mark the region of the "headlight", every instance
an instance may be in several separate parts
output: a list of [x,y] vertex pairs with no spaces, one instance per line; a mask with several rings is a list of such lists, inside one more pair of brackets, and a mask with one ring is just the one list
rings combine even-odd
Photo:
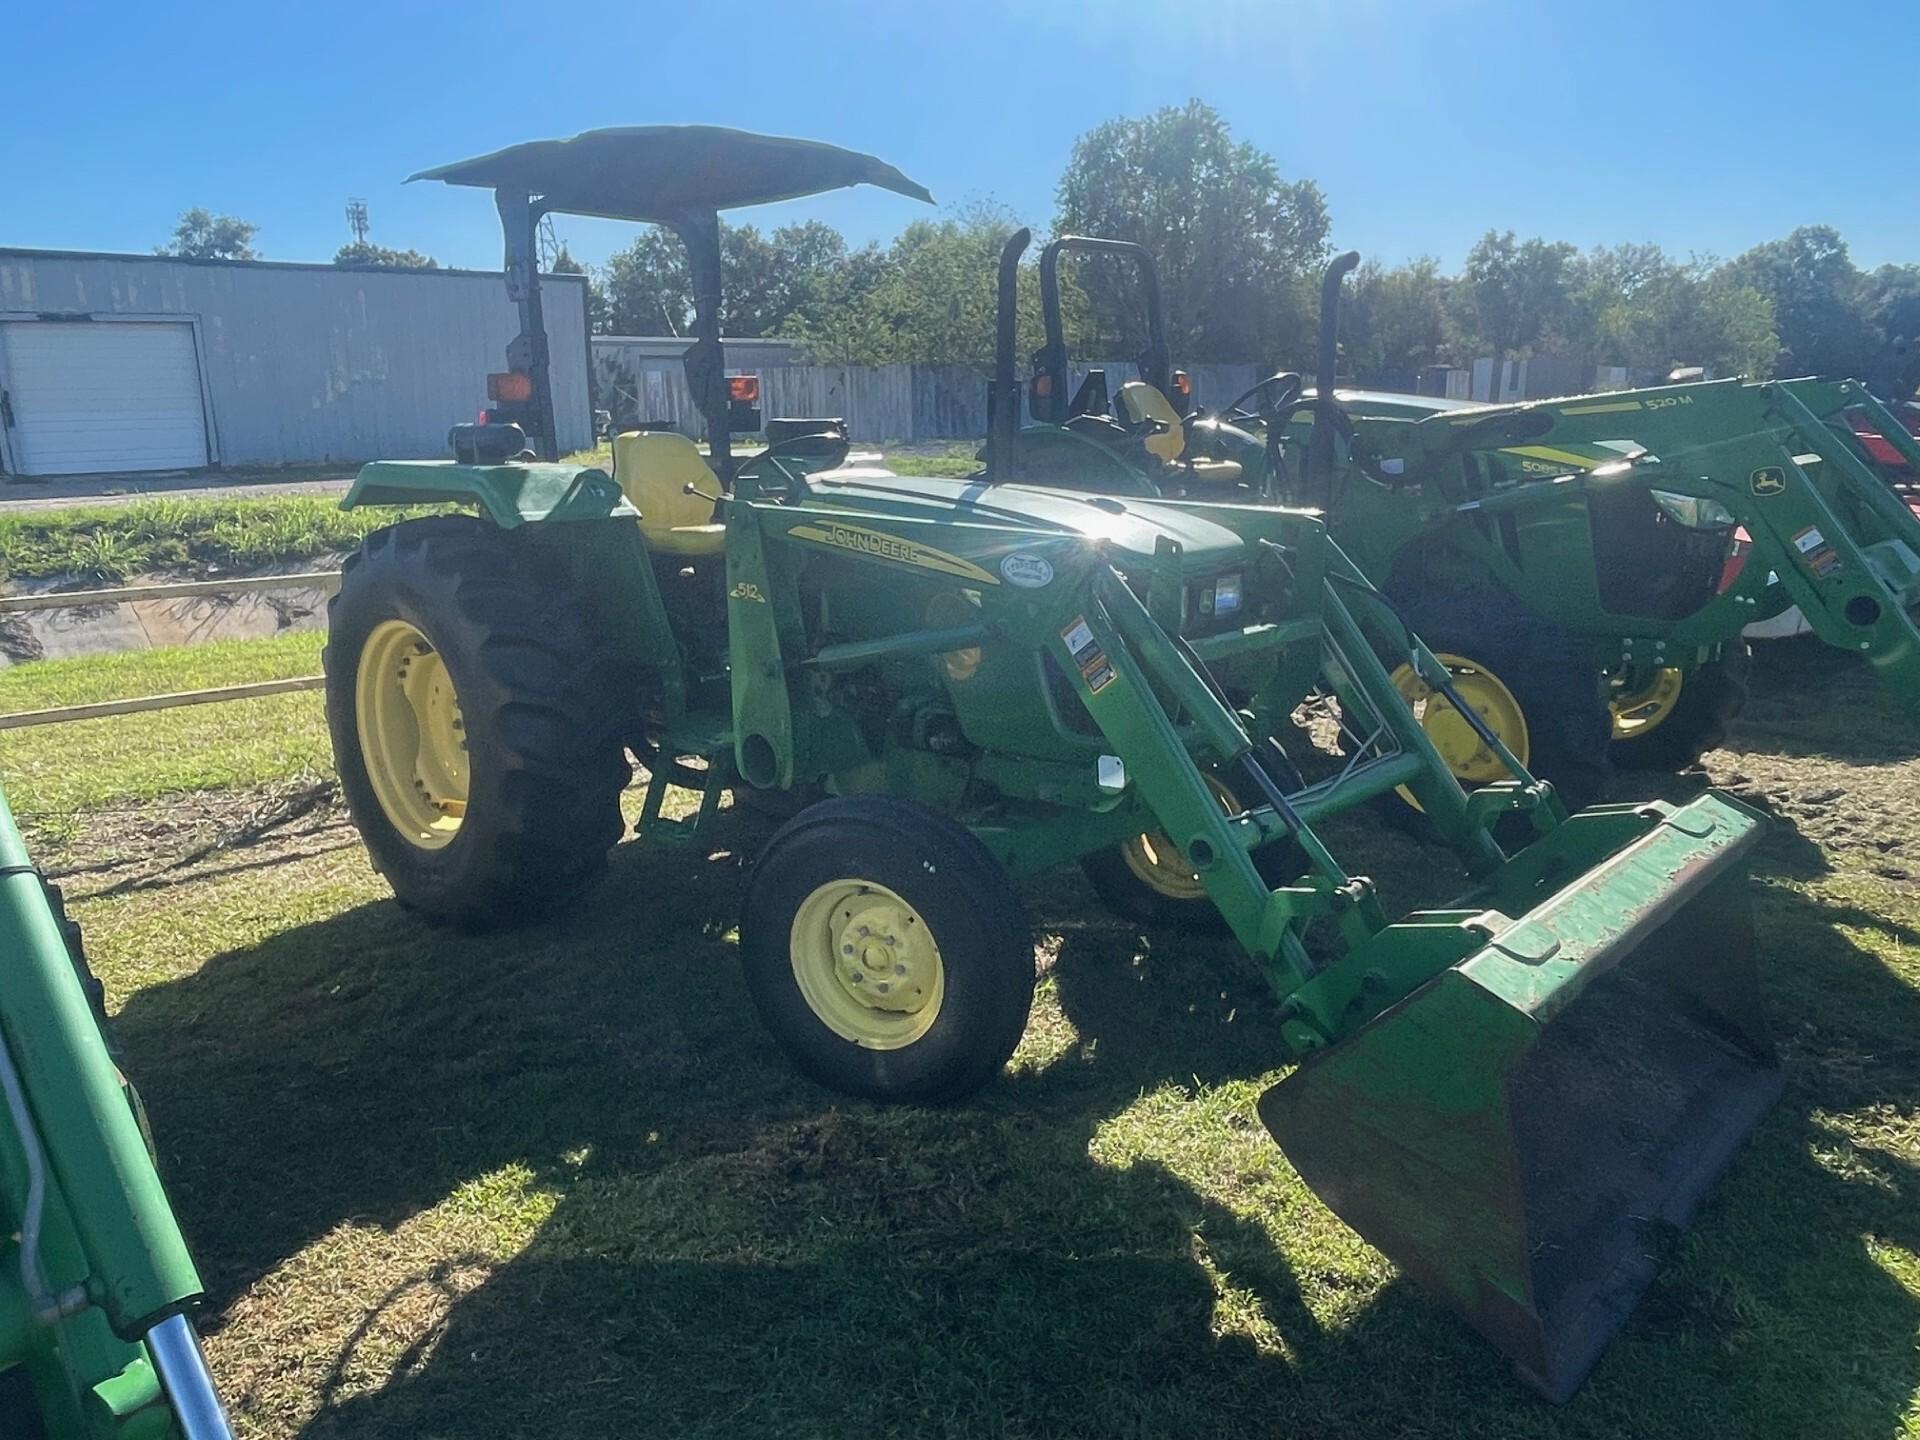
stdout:
[[1213,611],[1217,618],[1239,613],[1242,597],[1242,576],[1236,573],[1218,578],[1213,591],[1214,601]]
[[1678,523],[1688,528],[1699,529],[1731,527],[1735,522],[1735,517],[1729,509],[1715,500],[1656,490],[1649,491],[1653,499]]
[[1244,604],[1243,572],[1237,572],[1188,582],[1183,592],[1182,634],[1204,634],[1236,624]]

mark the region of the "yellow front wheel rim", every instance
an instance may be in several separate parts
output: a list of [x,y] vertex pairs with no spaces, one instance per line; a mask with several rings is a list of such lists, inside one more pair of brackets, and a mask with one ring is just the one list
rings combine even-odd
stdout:
[[469,766],[464,721],[445,659],[420,630],[409,622],[393,618],[376,625],[361,650],[355,684],[355,718],[361,755],[372,790],[386,818],[398,833],[420,849],[437,850],[452,842],[464,818],[469,792]]
[[[1204,883],[1183,852],[1163,832],[1156,830],[1138,835],[1122,843],[1121,854],[1124,862],[1135,877],[1153,893],[1177,901],[1197,901],[1207,896]],[[1223,782],[1209,774],[1203,778],[1227,815],[1237,814],[1241,807]]]
[[[1464,784],[1482,784],[1510,778],[1505,766],[1449,701],[1433,691],[1408,665],[1399,666],[1390,677],[1451,773]],[[1511,691],[1486,665],[1456,654],[1441,652],[1435,656],[1447,669],[1454,689],[1523,766],[1531,760],[1530,741],[1523,709]],[[1397,793],[1416,809],[1422,808],[1404,786]]]
[[932,1028],[944,1001],[944,962],[937,942],[923,916],[897,892],[871,881],[845,878],[818,886],[797,909],[790,934],[790,959],[797,987],[814,1015],[840,1038],[867,1049],[894,1050],[917,1042]]
[[1647,684],[1637,691],[1616,693],[1610,701],[1613,739],[1630,741],[1644,736],[1668,719],[1676,707],[1684,685],[1685,671],[1677,667],[1664,667],[1654,672]]

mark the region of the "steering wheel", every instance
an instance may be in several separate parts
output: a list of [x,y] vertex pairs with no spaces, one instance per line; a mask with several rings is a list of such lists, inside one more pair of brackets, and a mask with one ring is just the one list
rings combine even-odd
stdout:
[[[1234,400],[1224,413],[1224,418],[1230,423],[1257,420],[1270,422],[1277,417],[1284,417],[1299,399],[1304,386],[1303,377],[1297,372],[1279,372],[1261,380]],[[1248,402],[1259,396],[1258,409],[1248,408]]]

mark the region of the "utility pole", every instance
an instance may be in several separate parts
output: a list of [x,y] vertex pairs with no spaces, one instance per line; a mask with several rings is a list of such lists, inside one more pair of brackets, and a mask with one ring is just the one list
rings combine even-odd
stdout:
[[346,204],[346,214],[347,222],[355,237],[355,244],[365,245],[370,227],[367,201],[359,198],[349,198]]

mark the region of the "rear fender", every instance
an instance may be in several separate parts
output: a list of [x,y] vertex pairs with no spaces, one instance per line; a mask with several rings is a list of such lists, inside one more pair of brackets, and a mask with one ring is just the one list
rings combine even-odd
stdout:
[[445,461],[374,461],[362,467],[340,508],[447,503],[470,504],[505,530],[538,523],[640,518],[639,513],[625,498],[618,485],[603,469],[538,463],[478,466]]

